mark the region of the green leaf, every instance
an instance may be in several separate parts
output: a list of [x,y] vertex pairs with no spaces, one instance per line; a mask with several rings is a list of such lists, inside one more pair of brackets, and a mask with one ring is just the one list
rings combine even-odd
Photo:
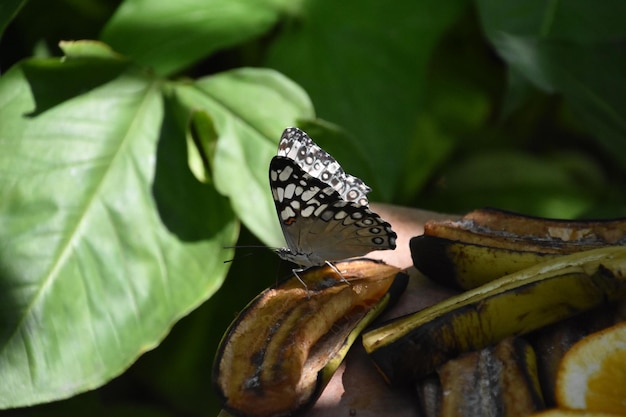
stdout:
[[601,202],[604,197],[605,181],[601,168],[586,156],[578,153],[562,153],[545,157],[538,157],[518,151],[484,151],[470,155],[453,164],[442,175],[437,188],[429,198],[423,201],[430,208],[444,209],[457,212],[464,212],[480,207],[491,206],[546,217],[576,218],[592,208],[596,201]]
[[219,191],[230,198],[233,208],[244,224],[261,240],[272,247],[285,246],[269,186],[268,169],[270,160],[276,153],[278,141],[284,128],[295,124],[298,119],[315,117],[308,95],[298,86],[274,70],[243,68],[200,79],[192,84],[180,84],[174,91],[180,101],[189,108],[205,112],[211,118],[218,137],[211,163],[213,170],[213,181]]
[[459,15],[466,3],[460,0],[450,2],[402,0],[390,4],[376,0],[355,0],[338,2],[329,0],[319,0],[304,3],[287,24],[269,50],[268,64],[292,78],[308,91],[321,117],[343,127],[357,137],[367,157],[370,171],[376,173],[376,178],[363,178],[374,190],[374,198],[390,200],[397,190],[397,184],[402,181],[403,164],[397,162],[404,160],[406,150],[414,139],[416,115],[419,109],[426,79],[426,70],[432,51],[444,31]]
[[626,12],[626,2],[616,2],[600,7],[587,1],[557,2],[545,2],[538,0],[501,3],[482,0],[478,2],[482,22],[488,37],[499,53],[514,70],[545,91],[561,93],[586,129],[602,143],[609,154],[626,167],[626,81],[623,76],[626,71],[626,57],[623,52],[626,44],[626,28],[622,18]]
[[277,21],[280,11],[290,0],[200,0],[164,1],[128,0],[122,4],[102,32],[101,39],[116,50],[131,57],[142,65],[152,68],[156,73],[164,75],[175,72],[218,50],[232,46],[264,33]]
[[[185,136],[168,100],[164,103],[161,90],[162,81],[132,69],[121,71],[115,59],[105,71],[102,57],[58,60],[31,60],[13,68],[0,79],[0,263],[0,367],[3,377],[0,386],[0,408],[23,406],[63,398],[100,386],[126,369],[140,355],[158,344],[173,324],[216,291],[228,270],[223,261],[232,257],[232,251],[222,249],[236,240],[237,224],[225,198],[212,187],[198,182],[188,169]],[[79,94],[60,96],[40,107],[38,91],[44,85],[60,90],[80,73],[90,86]]]
[[0,38],[5,30],[12,20],[17,14],[20,9],[26,4],[26,0],[3,0],[0,4]]
[[77,41],[61,41],[58,45],[67,58],[92,58],[96,57],[105,59],[122,60],[124,58],[110,48],[110,46],[99,41],[87,40],[81,40]]
[[428,94],[425,109],[418,114],[416,125],[416,133],[406,149],[402,160],[407,168],[400,186],[400,195],[407,199],[415,195],[415,190],[420,189],[431,176],[436,167],[452,154],[454,150],[462,140],[468,140],[469,132],[473,132],[485,123],[489,116],[490,108],[488,98],[485,93],[460,79],[445,73],[436,75],[431,81],[431,85],[436,94]]
[[605,2],[601,8],[597,4],[584,0],[572,0],[565,2],[537,0],[517,0],[505,2],[490,0],[478,0],[477,5],[483,27],[489,39],[494,39],[499,32],[524,37],[535,37],[539,39],[548,39],[574,42],[583,44],[587,43],[606,42],[622,38],[626,33],[626,27],[623,23],[623,17],[626,10],[626,3],[619,1]]
[[52,59],[32,59],[24,63],[21,68],[28,81],[36,106],[30,115],[34,116],[45,112],[75,97],[85,94],[118,77],[130,66],[127,61],[116,59],[104,59],[89,57],[77,57],[63,61]]

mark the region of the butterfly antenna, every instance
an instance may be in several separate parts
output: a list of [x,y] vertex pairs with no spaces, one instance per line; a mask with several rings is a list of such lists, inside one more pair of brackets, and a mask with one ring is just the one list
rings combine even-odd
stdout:
[[[242,246],[236,245],[238,246],[224,246],[223,249],[236,249],[249,248],[256,249],[263,248],[263,249],[267,248],[266,246],[262,245],[240,245]],[[232,259],[224,261],[224,263],[228,263],[232,262],[236,259],[238,259],[242,257],[249,256],[253,254],[254,253],[250,252],[238,256]],[[272,248],[269,249],[273,250]]]
[[241,258],[253,255],[253,253],[249,252],[244,254],[243,254],[229,260],[226,260],[222,262],[224,263],[228,263],[232,262],[236,259],[241,259]]

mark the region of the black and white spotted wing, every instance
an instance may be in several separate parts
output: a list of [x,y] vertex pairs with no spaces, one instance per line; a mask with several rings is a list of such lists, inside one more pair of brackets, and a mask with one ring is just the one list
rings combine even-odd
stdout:
[[347,201],[331,186],[305,172],[296,161],[284,156],[275,156],[270,163],[270,184],[279,219],[288,247],[277,250],[277,254],[282,258],[304,267],[321,265],[327,262],[362,255],[374,250],[395,249],[397,236],[389,224],[367,207],[351,201]]
[[286,157],[296,161],[301,168],[310,175],[333,187],[339,194],[343,200],[356,202],[358,204],[364,206],[368,206],[368,200],[366,196],[371,190],[362,180],[345,172],[334,158],[315,143],[306,133],[299,129],[294,127],[290,127],[285,129],[281,137],[277,155]]

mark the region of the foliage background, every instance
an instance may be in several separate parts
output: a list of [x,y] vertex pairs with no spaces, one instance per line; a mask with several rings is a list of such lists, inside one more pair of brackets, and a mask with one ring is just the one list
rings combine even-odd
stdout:
[[[432,0],[399,0],[390,5],[375,0],[335,2],[328,0],[275,1],[229,0],[187,0],[170,9],[166,2],[86,0],[42,1],[6,1],[0,8],[0,67],[5,88],[0,103],[8,103],[10,87],[18,84],[9,71],[12,67],[47,73],[51,61],[20,61],[32,57],[62,56],[59,40],[100,39],[130,60],[114,63],[111,72],[140,71],[140,78],[160,85],[165,98],[169,88],[177,91],[180,107],[211,106],[193,94],[200,90],[228,100],[255,127],[269,120],[257,143],[247,136],[231,135],[232,117],[209,112],[185,116],[196,141],[188,142],[189,163],[198,182],[167,173],[165,183],[183,184],[186,205],[175,206],[181,216],[210,217],[214,225],[235,223],[228,205],[244,223],[237,245],[280,245],[280,231],[269,218],[269,191],[256,184],[257,171],[267,175],[267,153],[277,142],[286,112],[349,171],[374,187],[373,199],[445,212],[461,212],[483,206],[494,206],[535,215],[566,218],[625,216],[626,163],[626,57],[623,53],[625,4],[608,1],[599,6],[589,2],[456,0],[443,3]],[[102,387],[64,400],[5,412],[17,415],[61,414],[215,415],[218,409],[210,384],[211,363],[218,341],[237,310],[280,275],[278,261],[270,252],[238,250],[222,287],[215,293],[227,270],[220,262],[233,254],[208,249],[235,243],[236,231],[234,226],[204,249],[213,287],[198,299],[181,301],[172,314],[155,325],[155,346],[175,321],[195,307],[194,311],[177,323],[159,347],[142,355],[127,371]],[[313,102],[316,119],[304,96],[282,79],[263,72],[263,85],[292,99],[281,108],[236,90],[242,78],[228,79],[224,71],[245,67],[275,69],[300,85]],[[44,79],[37,98],[51,108],[81,93],[91,80],[92,62],[65,80]],[[18,157],[7,152],[20,137],[0,135],[0,180],[5,201],[17,198],[6,184],[21,168]],[[0,239],[5,240],[20,214],[5,203],[0,220]],[[163,188],[162,203],[168,208],[183,197],[175,185]],[[122,371],[118,366],[90,385],[77,388],[76,393],[102,385]],[[180,147],[173,146],[162,158],[180,171]],[[263,193],[261,206],[248,204],[251,193]],[[10,126],[7,106],[0,109],[0,124]],[[141,311],[146,318],[168,300],[152,299],[154,311]],[[251,145],[259,150],[258,159],[243,155]],[[193,281],[200,272],[185,270],[180,276]],[[219,201],[220,210],[204,213],[201,209]],[[52,135],[51,147],[60,146],[64,137]],[[172,136],[184,141],[184,135],[174,127]],[[258,83],[258,73],[247,73],[248,79]],[[245,151],[225,159],[230,149]],[[3,324],[12,317],[5,306]],[[68,48],[63,52],[80,56],[81,52]],[[164,125],[179,126],[165,117]],[[12,384],[6,377],[0,384]]]

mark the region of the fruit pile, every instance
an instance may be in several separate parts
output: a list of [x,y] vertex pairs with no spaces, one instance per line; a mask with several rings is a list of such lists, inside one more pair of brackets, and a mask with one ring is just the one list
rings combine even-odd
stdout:
[[407,287],[408,276],[396,267],[365,259],[342,261],[331,267],[310,268],[261,293],[240,313],[222,339],[213,369],[213,383],[226,411],[235,416],[266,417],[296,415],[313,405],[360,333],[363,346],[384,379],[392,385],[414,387],[423,417],[503,416],[626,416],[626,220],[572,222],[533,218],[491,209],[475,211],[458,220],[431,221],[424,226],[424,233],[409,242],[414,266],[436,283],[459,290],[453,296],[431,306],[362,331],[387,307],[393,303]]
[[369,330],[362,336],[365,348],[386,380],[393,384],[414,384],[425,416],[527,416],[550,407],[541,416],[590,415],[626,415],[626,323],[598,333],[589,334],[625,320],[626,278],[626,234],[626,220],[574,222],[532,218],[495,210],[478,210],[457,221],[438,221],[425,224],[425,234],[412,239],[411,248],[414,265],[431,279],[464,291],[437,304]]

